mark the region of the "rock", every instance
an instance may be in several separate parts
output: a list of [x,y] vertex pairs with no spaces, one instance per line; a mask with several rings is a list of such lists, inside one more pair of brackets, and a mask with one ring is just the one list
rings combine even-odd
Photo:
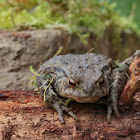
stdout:
[[72,36],[66,32],[61,30],[56,29],[54,30],[45,30],[33,31],[11,32],[1,32],[0,35],[0,67],[0,89],[6,90],[11,89],[11,90],[28,89],[32,89],[32,87],[29,87],[29,78],[33,76],[29,69],[29,66],[33,66],[34,69],[37,70],[41,64],[42,64],[50,58],[54,56],[54,55],[58,50],[60,46],[64,47],[62,54],[71,53],[86,53],[91,48],[88,46],[86,46],[81,43],[79,38],[74,36]]

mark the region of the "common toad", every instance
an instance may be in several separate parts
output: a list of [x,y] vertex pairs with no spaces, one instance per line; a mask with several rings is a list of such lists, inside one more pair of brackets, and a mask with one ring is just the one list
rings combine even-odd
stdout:
[[50,106],[51,106],[58,112],[60,121],[64,123],[63,115],[63,111],[67,112],[70,115],[77,120],[78,120],[75,114],[66,107],[65,100],[70,99],[76,101],[80,103],[93,103],[97,101],[102,97],[107,95],[107,120],[110,121],[111,115],[113,110],[115,112],[116,116],[120,116],[117,106],[117,102],[119,95],[122,91],[125,85],[127,78],[127,74],[129,66],[135,57],[140,54],[140,49],[136,53],[121,63],[120,62],[120,66],[116,65],[114,61],[110,58],[106,56],[94,53],[78,55],[72,54],[62,55],[56,56],[52,58],[43,64],[40,68],[38,72],[40,74],[37,78],[37,85],[43,96],[45,91],[45,99]]

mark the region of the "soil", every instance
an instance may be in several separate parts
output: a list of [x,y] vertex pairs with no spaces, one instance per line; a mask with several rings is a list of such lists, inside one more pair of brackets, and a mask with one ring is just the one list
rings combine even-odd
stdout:
[[58,118],[58,114],[50,107],[45,108],[44,102],[42,97],[33,91],[0,91],[0,128],[1,132],[0,135],[0,139],[5,140],[21,140],[25,139],[26,140],[30,139],[31,140],[51,140],[49,139],[57,140],[61,139],[62,140],[69,140],[73,139],[80,140],[92,140],[90,139],[98,140],[102,139],[103,140],[130,140],[132,139],[139,140],[140,136],[140,92],[137,92],[134,97],[134,104],[132,108],[124,112],[121,112],[121,117],[117,118],[113,113],[111,120],[111,124],[107,123],[106,118],[106,106],[101,105],[89,104],[81,104],[73,102],[69,106],[79,119],[79,122],[75,122],[75,120],[66,113],[64,115],[65,124],[61,124]]

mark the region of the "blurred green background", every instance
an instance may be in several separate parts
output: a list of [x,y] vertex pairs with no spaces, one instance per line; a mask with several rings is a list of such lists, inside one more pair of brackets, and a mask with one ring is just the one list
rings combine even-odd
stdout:
[[140,9],[140,1],[138,0],[107,0],[110,2],[116,2],[116,5],[115,10],[122,15],[127,17],[132,16],[134,20],[134,21],[138,26],[140,30],[140,15],[139,17]]
[[0,31],[7,30],[12,30],[16,31],[27,30],[48,29],[53,28],[57,28],[68,31],[70,34],[74,34],[78,36],[84,44],[92,45],[95,49],[95,52],[100,52],[102,49],[102,53],[111,57],[115,59],[118,58],[123,59],[135,51],[135,50],[140,48],[140,40],[139,42],[140,34],[140,15],[139,17],[140,9],[140,1],[138,0],[78,0],[0,0]]

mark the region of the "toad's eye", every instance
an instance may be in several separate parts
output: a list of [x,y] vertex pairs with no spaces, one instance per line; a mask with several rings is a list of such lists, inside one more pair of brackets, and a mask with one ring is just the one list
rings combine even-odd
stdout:
[[103,80],[105,79],[101,79],[99,82],[99,85],[102,86],[103,86],[105,81]]
[[76,84],[73,79],[70,79],[69,82],[70,87],[75,88],[76,86]]

